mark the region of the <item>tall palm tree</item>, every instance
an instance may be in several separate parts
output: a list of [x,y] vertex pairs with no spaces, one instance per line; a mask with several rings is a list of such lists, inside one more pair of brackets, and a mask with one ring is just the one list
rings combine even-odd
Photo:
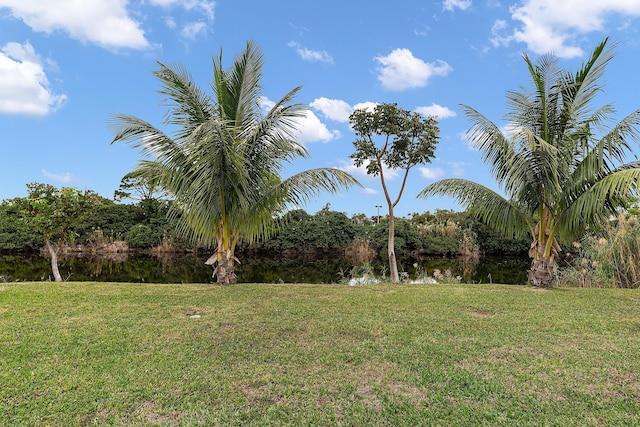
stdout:
[[280,175],[285,162],[308,155],[307,149],[294,138],[299,119],[307,112],[303,106],[291,102],[301,87],[293,89],[267,111],[263,107],[260,81],[264,61],[261,50],[252,42],[248,42],[245,51],[236,57],[232,66],[224,70],[221,56],[213,61],[212,95],[207,94],[196,85],[187,70],[178,65],[170,67],[160,63],[155,75],[160,81],[168,110],[163,124],[176,129],[172,136],[136,117],[128,115],[114,115],[115,136],[112,142],[123,141],[141,150],[148,159],[140,161],[136,171],[158,183],[175,198],[173,216],[179,220],[179,230],[193,237],[200,243],[217,245],[217,252],[207,263],[215,267],[214,274],[221,285],[235,282],[235,248],[241,238],[250,241],[267,235],[272,229],[274,214],[291,204],[301,204],[323,191],[335,192],[358,182],[353,177],[338,169],[324,168],[308,170],[283,180]]
[[417,195],[424,198],[434,195],[449,195],[468,208],[478,217],[508,235],[523,236],[529,233],[533,239],[529,253],[532,262],[528,277],[530,283],[539,286],[551,286],[556,278],[557,260],[562,243],[571,243],[587,230],[598,226],[636,193],[640,176],[640,161],[627,162],[632,152],[630,142],[639,140],[640,109],[635,111],[613,126],[608,125],[615,111],[610,103],[597,108],[593,106],[603,87],[601,80],[607,65],[614,56],[613,47],[607,47],[608,39],[604,39],[594,50],[587,62],[574,74],[558,68],[558,60],[552,55],[543,55],[535,65],[527,55],[523,55],[533,83],[533,89],[507,92],[508,112],[505,119],[513,133],[509,136],[479,112],[468,106],[462,106],[472,124],[469,135],[506,197],[477,183],[462,179],[445,179],[428,186]]

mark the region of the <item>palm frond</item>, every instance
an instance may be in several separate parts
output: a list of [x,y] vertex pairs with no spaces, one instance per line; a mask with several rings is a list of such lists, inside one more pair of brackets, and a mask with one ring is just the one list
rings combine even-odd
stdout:
[[640,162],[635,162],[628,164],[622,165],[607,175],[602,177],[574,200],[563,214],[561,218],[563,226],[562,231],[565,241],[569,241],[579,235],[581,231],[586,229],[590,226],[596,226],[609,216],[615,213],[617,207],[621,206],[633,197],[637,197],[640,179]]
[[452,197],[459,203],[464,206],[475,216],[488,225],[500,231],[506,236],[522,237],[533,232],[531,214],[515,203],[506,199],[494,191],[480,184],[464,179],[444,179],[431,184],[423,189],[416,197],[421,198],[427,198],[431,196],[447,196]]
[[176,140],[180,141],[188,137],[196,127],[208,120],[212,116],[211,99],[195,84],[191,75],[183,66],[177,64],[170,67],[158,61],[159,69],[153,73],[161,81],[162,89],[158,92],[166,97],[164,102],[169,108],[165,116],[165,124],[177,126]]
[[311,199],[323,192],[335,193],[341,190],[354,186],[363,187],[355,178],[348,173],[340,169],[334,168],[315,168],[298,173],[284,180],[274,191],[278,192],[286,203],[296,205],[303,205]]
[[465,105],[461,106],[467,117],[471,122],[471,127],[467,133],[468,138],[474,143],[474,147],[481,152],[483,161],[490,166],[491,173],[496,181],[501,183],[508,177],[511,167],[511,163],[516,156],[516,153],[508,138],[502,132],[499,127],[475,109]]

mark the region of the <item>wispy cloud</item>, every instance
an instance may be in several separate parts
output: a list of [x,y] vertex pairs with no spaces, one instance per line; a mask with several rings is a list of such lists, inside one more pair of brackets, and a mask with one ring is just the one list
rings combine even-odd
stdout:
[[443,3],[443,9],[446,10],[452,11],[455,9],[465,10],[469,9],[472,5],[472,0],[444,0]]
[[434,103],[429,106],[416,107],[415,111],[423,115],[428,116],[432,116],[439,120],[456,116],[455,112],[446,107]]
[[73,177],[68,172],[63,175],[52,173],[46,170],[47,169],[42,169],[42,175],[52,180],[63,183],[68,183],[73,181]]
[[293,48],[298,55],[305,61],[312,62],[323,62],[333,64],[333,58],[328,52],[324,51],[312,50],[302,46],[296,42],[292,41],[288,43],[288,46]]
[[199,34],[206,32],[207,26],[206,22],[200,21],[195,21],[197,22],[192,22],[185,24],[180,32],[181,36],[186,39],[191,40],[195,40]]
[[444,175],[444,170],[438,167],[420,167],[419,170],[420,174],[425,178],[432,180],[436,179]]

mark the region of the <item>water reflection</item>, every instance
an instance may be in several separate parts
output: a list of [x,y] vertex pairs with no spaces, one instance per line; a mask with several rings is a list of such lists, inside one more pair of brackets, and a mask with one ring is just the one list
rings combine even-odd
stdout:
[[[85,281],[176,283],[212,283],[212,268],[203,264],[209,256],[187,255],[158,256],[118,254],[118,257],[104,256],[81,256],[62,258],[59,264],[61,274],[66,280]],[[345,278],[350,278],[354,263],[343,257],[256,257],[243,257],[237,269],[238,281],[242,283],[338,283]],[[434,258],[428,259],[398,258],[399,270],[412,279],[421,273],[433,274],[435,270],[450,271],[453,276],[460,276],[465,283],[497,283],[522,284],[526,282],[526,272],[529,266],[528,259],[516,258],[481,258],[476,262],[466,262],[460,259]],[[50,261],[45,258],[37,256],[0,255],[0,281],[32,281],[51,280]],[[376,275],[389,274],[384,261],[376,258],[369,263]]]

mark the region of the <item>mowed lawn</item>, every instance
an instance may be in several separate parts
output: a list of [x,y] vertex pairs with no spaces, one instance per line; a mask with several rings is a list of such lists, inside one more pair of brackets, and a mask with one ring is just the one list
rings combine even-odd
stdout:
[[640,426],[640,290],[558,288],[550,290],[501,285],[379,285],[363,287],[336,285],[169,285],[66,282],[62,283],[0,283],[0,426],[150,425],[261,426],[275,425],[318,426],[438,425],[447,426],[485,425]]

